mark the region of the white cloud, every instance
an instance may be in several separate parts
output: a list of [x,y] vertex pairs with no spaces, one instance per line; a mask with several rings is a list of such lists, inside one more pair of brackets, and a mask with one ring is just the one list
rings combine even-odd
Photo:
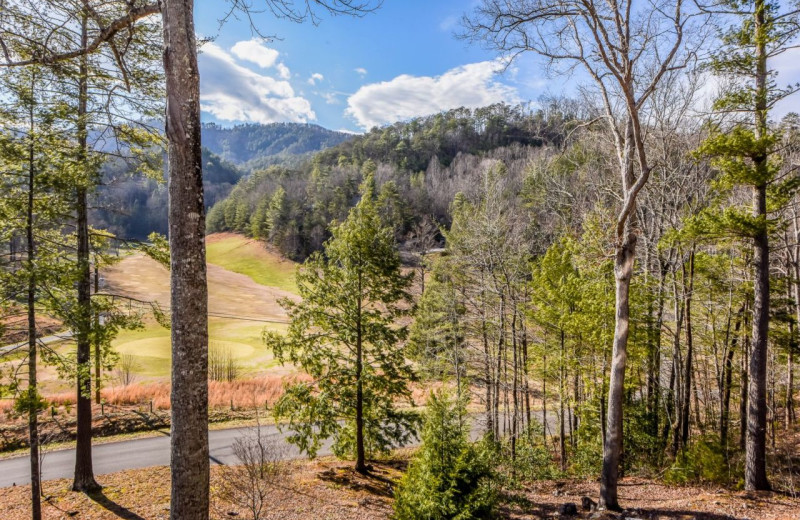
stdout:
[[322,81],[325,77],[320,73],[313,73],[309,78],[307,81],[311,86],[316,85],[317,81]]
[[237,57],[242,60],[254,63],[262,68],[269,68],[276,64],[279,53],[277,50],[266,47],[263,43],[255,39],[245,41],[239,41],[231,48],[231,52]]
[[319,95],[324,99],[326,103],[332,105],[339,104],[342,102],[339,98],[339,94],[334,92],[326,92]]
[[278,63],[276,66],[276,70],[278,71],[279,77],[285,80],[287,80],[291,78],[291,74],[289,69],[286,65],[282,63]]
[[433,114],[446,110],[461,107],[475,108],[501,102],[518,103],[520,99],[516,89],[498,81],[495,76],[496,72],[501,69],[503,64],[498,61],[487,61],[461,66],[450,70],[437,77],[401,75],[389,81],[365,85],[349,98],[346,114],[354,118],[358,124],[365,129],[415,117]]
[[287,79],[290,75],[288,67],[276,62],[277,54],[271,63],[279,77],[255,72],[241,64],[236,58],[259,64],[254,60],[261,59],[262,63],[268,62],[262,53],[261,58],[254,58],[254,54],[242,50],[251,48],[250,42],[239,42],[228,52],[213,42],[204,45],[198,58],[201,70],[201,109],[213,115],[219,120],[263,123],[280,122],[306,122],[317,119],[308,100],[296,94]]
[[357,67],[359,68],[355,68],[354,70],[358,75],[362,77],[362,78],[366,76],[368,72],[367,69],[366,69],[362,67]]

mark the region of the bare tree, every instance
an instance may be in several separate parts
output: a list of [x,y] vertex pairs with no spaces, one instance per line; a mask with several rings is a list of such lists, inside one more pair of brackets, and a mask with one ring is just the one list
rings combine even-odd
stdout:
[[565,65],[571,70],[578,65],[592,79],[605,110],[605,120],[613,138],[621,180],[620,205],[615,224],[615,244],[616,318],[612,357],[600,500],[601,507],[618,510],[617,488],[623,429],[623,396],[629,329],[629,289],[633,272],[638,231],[634,222],[637,197],[649,178],[654,165],[649,162],[646,144],[646,117],[650,99],[668,72],[687,65],[694,55],[685,51],[684,41],[687,25],[692,17],[683,1],[649,0],[646,5],[638,5],[632,0],[605,2],[593,0],[483,0],[473,13],[464,19],[465,37],[481,42],[511,58],[527,52],[533,52],[547,59],[551,66]]
[[119,382],[122,386],[126,387],[133,383],[136,377],[135,372],[138,366],[133,355],[129,354],[122,354],[115,369],[116,376]]
[[276,439],[267,438],[259,422],[254,433],[235,439],[232,449],[240,464],[223,466],[219,489],[219,495],[225,502],[247,510],[253,520],[260,520],[268,501],[269,495],[277,484],[288,474],[288,466],[284,459],[286,458],[286,448]]

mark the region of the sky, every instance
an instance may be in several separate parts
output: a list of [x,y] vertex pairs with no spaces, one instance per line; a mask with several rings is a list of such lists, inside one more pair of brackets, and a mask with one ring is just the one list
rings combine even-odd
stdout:
[[[496,53],[455,37],[460,28],[460,18],[477,4],[479,0],[385,0],[378,10],[361,18],[322,15],[317,25],[278,19],[270,12],[254,13],[251,19],[258,32],[254,32],[248,19],[233,16],[220,23],[230,9],[230,0],[202,0],[195,2],[195,22],[198,35],[211,41],[201,47],[200,59],[202,120],[222,124],[289,122],[312,123],[334,130],[361,133],[370,128],[463,106],[474,108],[496,103],[536,102],[542,95],[573,94],[580,77],[548,76],[533,54],[524,55],[506,67]],[[800,48],[780,57],[774,64],[781,71],[780,82],[800,81]],[[772,113],[777,117],[796,109],[799,99],[792,95]],[[244,0],[257,7],[266,5],[265,0]]]
[[202,47],[199,59],[201,78],[201,103],[203,120],[220,124],[288,122],[313,123],[335,130],[362,132],[373,127],[462,106],[478,107],[500,102],[514,103],[535,100],[548,90],[544,75],[534,67],[523,67],[523,60],[506,69],[495,53],[456,38],[460,18],[471,5],[470,0],[386,0],[378,10],[361,18],[322,16],[318,25],[278,20],[270,13],[255,14],[253,19],[261,35],[276,37],[268,41],[253,33],[248,20],[229,18],[220,29],[220,18],[225,16],[227,3],[222,0],[202,0],[195,7],[196,30],[201,37],[214,39]]

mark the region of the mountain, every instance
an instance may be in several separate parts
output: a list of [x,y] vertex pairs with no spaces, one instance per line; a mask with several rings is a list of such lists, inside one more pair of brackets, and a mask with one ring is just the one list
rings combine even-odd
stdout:
[[[147,177],[138,172],[134,172],[123,162],[108,162],[104,169],[103,185],[97,192],[92,215],[94,227],[107,229],[122,239],[144,240],[152,231],[167,235],[168,196],[166,178],[161,180]],[[245,174],[238,168],[207,149],[202,148],[205,204],[208,208],[227,197],[233,187]]]
[[227,128],[211,123],[202,126],[202,145],[215,154],[246,171],[253,171],[275,165],[298,166],[314,153],[330,147],[336,146],[352,138],[352,135],[326,129],[317,125],[292,123],[254,124],[245,124]]
[[[249,124],[227,128],[214,124],[204,124],[202,130],[204,191],[207,208],[226,198],[238,181],[249,173],[272,166],[299,167],[315,153],[346,142],[352,135],[328,130],[316,125],[276,123],[267,125]],[[96,195],[93,223],[96,227],[105,228],[121,238],[139,240],[145,239],[152,232],[167,234],[167,209],[168,199],[166,182],[144,176],[120,161],[111,161],[105,166],[103,186]]]
[[449,226],[451,204],[458,193],[473,193],[488,168],[502,167],[510,193],[519,194],[530,179],[529,165],[543,150],[556,148],[568,133],[568,127],[577,117],[569,104],[553,109],[532,111],[529,106],[497,104],[476,109],[461,108],[372,130],[317,153],[305,164],[275,166],[257,171],[241,180],[226,198],[212,207],[208,215],[208,231],[236,231],[271,243],[287,256],[299,260],[318,250],[329,236],[330,222],[344,219],[359,197],[358,188],[366,173],[374,173],[380,194],[381,213],[395,229],[396,239],[405,244],[425,238],[437,239],[439,226]]

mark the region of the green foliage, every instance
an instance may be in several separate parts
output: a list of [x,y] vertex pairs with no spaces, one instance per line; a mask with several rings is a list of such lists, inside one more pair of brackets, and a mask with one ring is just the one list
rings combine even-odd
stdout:
[[494,451],[487,442],[483,441],[473,444],[468,441],[469,426],[466,417],[465,402],[456,400],[442,391],[431,394],[428,400],[422,435],[422,444],[395,492],[395,519],[400,520],[436,520],[443,519],[462,520],[492,518],[497,500],[497,489],[494,483],[491,461]]
[[710,436],[702,436],[691,441],[688,446],[682,449],[678,454],[673,464],[666,473],[664,478],[667,483],[678,484],[685,484],[694,483],[728,485],[735,483],[735,475],[741,474],[729,466],[724,450],[718,438]]
[[291,320],[287,336],[265,331],[264,341],[280,361],[295,364],[312,377],[312,381],[290,384],[275,406],[274,414],[277,421],[286,419],[291,433],[289,440],[311,456],[315,455],[323,439],[334,437],[334,453],[341,456],[353,455],[358,388],[362,386],[365,447],[376,453],[407,442],[412,435],[418,418],[413,411],[398,407],[403,401],[412,405],[408,384],[417,378],[407,362],[401,343],[407,336],[407,327],[397,325],[397,320],[407,314],[408,290],[412,278],[400,272],[400,261],[391,229],[383,225],[376,206],[374,181],[369,176],[361,187],[362,197],[345,221],[332,227],[332,238],[325,243],[324,253],[314,253],[297,272],[297,285],[302,301],[282,300]]
[[502,472],[502,479],[507,485],[514,486],[539,480],[549,480],[562,478],[564,475],[557,466],[552,454],[543,439],[543,425],[535,420],[529,427],[518,435],[514,449],[516,455],[512,458],[510,438],[504,439],[500,447],[502,455],[500,465]]

